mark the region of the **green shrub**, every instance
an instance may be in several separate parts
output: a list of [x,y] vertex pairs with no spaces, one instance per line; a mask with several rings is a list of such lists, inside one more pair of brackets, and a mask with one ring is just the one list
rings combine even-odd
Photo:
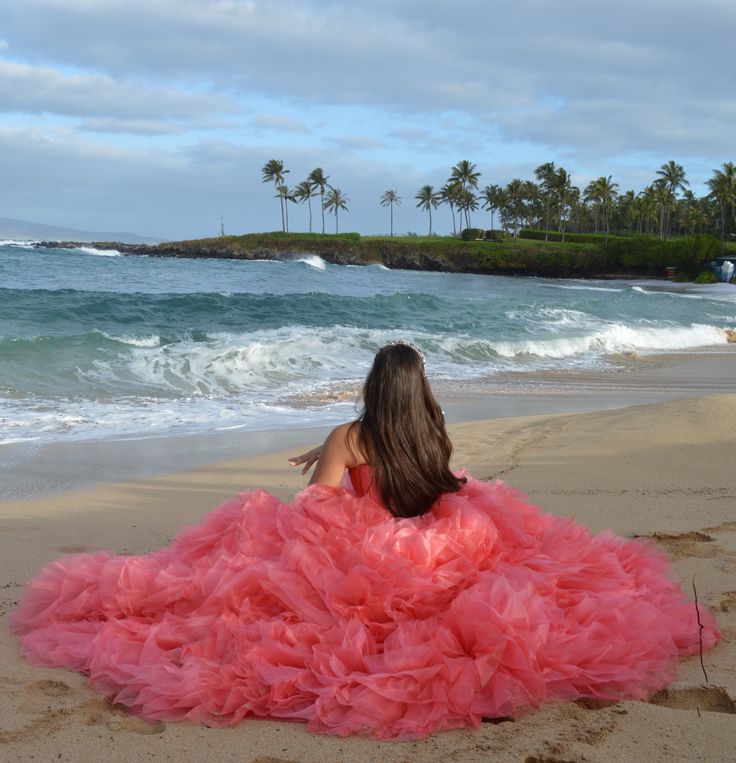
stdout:
[[[706,270],[705,263],[709,260],[713,259],[720,254],[720,246],[718,240],[711,236],[690,236],[682,239],[667,242],[669,257],[672,265],[678,268],[682,273],[694,278],[705,272],[710,273],[717,282],[715,275]],[[708,283],[713,281],[704,281]]]
[[646,236],[639,236],[630,238],[611,238],[606,249],[607,266],[612,272],[619,271],[654,275],[664,274],[666,266],[670,264],[665,249],[665,242],[657,238]]
[[706,270],[699,273],[693,281],[697,284],[710,284],[719,282],[716,276],[711,270]]
[[675,267],[683,280],[691,280],[705,269],[705,263],[719,254],[719,245],[718,240],[710,236],[692,236],[666,241],[650,236],[638,236],[629,238],[619,237],[609,239],[609,244],[606,251],[608,267],[611,271],[622,270],[627,272],[657,275],[664,275],[667,267]]
[[484,230],[477,228],[467,228],[462,231],[461,237],[463,241],[469,241],[477,239],[482,239],[484,236]]

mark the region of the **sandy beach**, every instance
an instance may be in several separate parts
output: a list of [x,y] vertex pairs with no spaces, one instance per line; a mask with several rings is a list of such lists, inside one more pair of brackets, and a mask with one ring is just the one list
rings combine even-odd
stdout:
[[733,462],[736,425],[736,395],[714,395],[600,412],[511,418],[460,423],[451,426],[456,462],[480,478],[501,478],[528,493],[532,501],[555,513],[569,515],[598,531],[610,528],[622,535],[653,536],[670,552],[675,572],[691,592],[694,577],[700,601],[714,610],[725,638],[717,648],[705,655],[708,684],[697,658],[682,661],[677,682],[650,702],[625,702],[603,707],[582,703],[553,705],[513,722],[484,723],[479,731],[438,733],[420,742],[389,743],[360,738],[341,739],[310,735],[302,724],[250,720],[227,730],[207,729],[187,723],[148,723],[111,706],[87,687],[84,677],[61,670],[33,668],[18,656],[17,640],[8,631],[7,618],[26,579],[46,561],[67,553],[108,548],[120,553],[144,553],[165,544],[182,524],[190,523],[238,490],[261,486],[287,500],[304,482],[286,463],[287,452],[223,462],[167,476],[140,478],[30,499],[0,502],[2,536],[1,627],[0,758],[13,761],[94,760],[103,751],[108,761],[159,760],[199,761],[216,755],[219,760],[252,763],[337,760],[444,761],[647,761],[732,760],[736,731],[736,648],[736,473]]

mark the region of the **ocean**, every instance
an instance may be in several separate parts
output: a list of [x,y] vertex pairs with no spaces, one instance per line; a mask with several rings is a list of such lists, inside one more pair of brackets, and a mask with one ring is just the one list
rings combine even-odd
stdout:
[[121,255],[88,247],[49,250],[18,242],[0,243],[0,445],[164,436],[207,431],[258,431],[330,424],[354,416],[359,388],[376,349],[390,340],[409,339],[424,350],[429,378],[443,390],[490,387],[506,372],[589,370],[611,367],[622,353],[652,354],[726,345],[725,329],[736,329],[736,288],[727,284],[700,286],[648,281],[574,281],[388,270],[381,266],[331,266],[315,256],[295,256],[287,261],[190,260]]

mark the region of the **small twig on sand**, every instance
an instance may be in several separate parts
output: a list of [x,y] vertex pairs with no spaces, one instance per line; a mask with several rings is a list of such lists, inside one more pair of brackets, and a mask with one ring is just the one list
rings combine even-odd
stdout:
[[709,681],[704,664],[703,655],[703,635],[704,626],[701,621],[698,603],[698,596],[695,584],[695,576],[693,576],[692,583],[694,594],[694,602],[696,613],[697,621],[699,628],[699,652],[701,668],[705,678],[706,683],[709,683]]

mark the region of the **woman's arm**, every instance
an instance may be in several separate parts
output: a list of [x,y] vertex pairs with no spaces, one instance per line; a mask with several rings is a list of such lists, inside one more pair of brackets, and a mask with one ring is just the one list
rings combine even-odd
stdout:
[[322,484],[336,487],[341,484],[346,469],[364,462],[360,448],[357,441],[355,422],[348,422],[337,427],[333,430],[322,445],[318,446],[303,454],[289,458],[289,463],[293,466],[304,464],[301,474],[305,474],[316,461],[317,465],[309,484]]
[[322,451],[323,445],[319,445],[303,454],[288,458],[288,462],[293,466],[297,466],[301,464],[305,464],[300,474],[306,474],[312,466],[319,458]]
[[325,440],[318,458],[316,467],[309,484],[321,484],[334,487],[338,487],[341,483],[346,469],[356,464],[355,455],[348,446],[348,440],[351,424],[347,423],[335,428]]

